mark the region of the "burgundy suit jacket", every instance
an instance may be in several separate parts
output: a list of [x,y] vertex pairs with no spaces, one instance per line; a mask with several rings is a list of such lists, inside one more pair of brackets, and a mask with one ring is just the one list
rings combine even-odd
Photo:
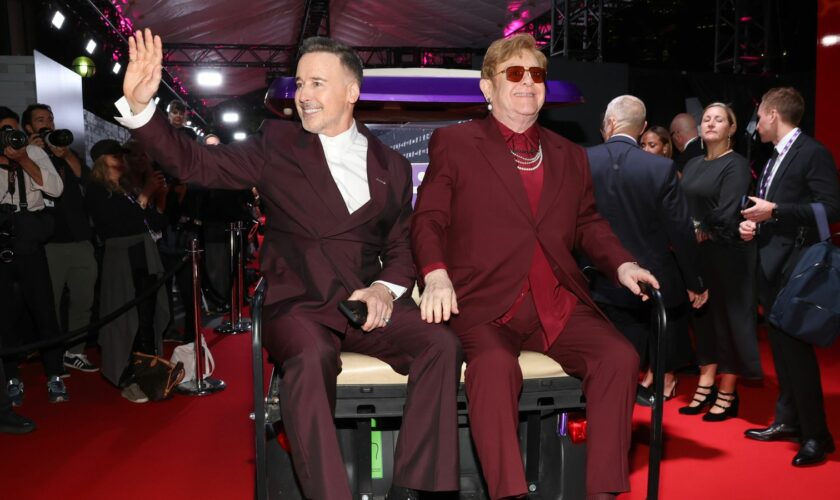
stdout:
[[617,278],[616,268],[623,263],[635,260],[622,246],[607,222],[596,211],[590,171],[585,150],[564,138],[541,127],[539,132],[543,153],[544,183],[536,217],[532,214],[522,180],[503,138],[491,117],[438,129],[432,134],[429,147],[430,163],[420,187],[411,226],[412,246],[419,271],[435,263],[445,263],[457,294],[460,314],[454,316],[449,325],[457,332],[464,332],[477,325],[490,322],[502,316],[511,306],[528,276],[535,245],[541,244],[557,280],[581,301],[598,310],[589,294],[587,283],[572,254],[573,249],[583,250],[605,275]]
[[372,199],[350,215],[330,172],[318,136],[305,131],[299,123],[275,120],[265,120],[258,133],[244,141],[228,145],[210,146],[200,145],[169,125],[163,113],[158,110],[149,124],[131,131],[133,135],[166,170],[184,181],[212,188],[239,189],[257,188],[265,202],[266,222],[265,239],[260,251],[260,267],[268,283],[266,304],[276,304],[281,314],[298,313],[335,330],[344,331],[348,323],[336,307],[355,290],[369,286],[375,279],[413,288],[415,273],[410,251],[409,226],[412,192],[411,167],[403,157],[383,144],[357,121],[357,127],[368,139],[367,176]]

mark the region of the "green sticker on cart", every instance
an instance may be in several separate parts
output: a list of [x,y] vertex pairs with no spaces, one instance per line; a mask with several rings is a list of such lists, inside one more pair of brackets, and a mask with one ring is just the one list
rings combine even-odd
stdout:
[[[382,441],[381,431],[375,430],[371,430],[371,479],[383,479],[383,464]],[[376,423],[375,419],[371,419],[371,425],[372,429],[376,427]]]

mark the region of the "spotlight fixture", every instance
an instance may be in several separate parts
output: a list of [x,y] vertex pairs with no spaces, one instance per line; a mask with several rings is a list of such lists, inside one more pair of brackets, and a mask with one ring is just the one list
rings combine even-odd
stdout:
[[57,29],[61,29],[65,20],[65,16],[59,11],[56,11],[52,19],[51,24]]
[[233,134],[234,141],[235,140],[240,141],[244,140],[247,136],[245,132],[239,131]]
[[119,74],[119,73],[121,70],[121,65],[119,62],[115,62],[113,67],[112,72],[115,74]]
[[157,105],[160,101],[160,97],[158,96],[157,95],[154,99],[155,105]]
[[91,39],[88,42],[85,49],[87,53],[92,55],[97,45],[95,41]]
[[192,126],[192,122],[190,120],[186,121],[186,127],[191,127]]
[[197,76],[197,81],[200,86],[211,87],[219,87],[222,83],[222,76],[220,72],[216,71],[200,71]]
[[236,112],[225,112],[222,116],[222,121],[226,123],[238,123],[240,118],[239,114]]

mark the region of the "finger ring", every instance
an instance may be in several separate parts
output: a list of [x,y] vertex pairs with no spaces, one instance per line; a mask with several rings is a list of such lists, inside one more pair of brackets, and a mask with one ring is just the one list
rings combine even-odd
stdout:
[[387,326],[390,322],[390,318],[384,318],[384,321]]

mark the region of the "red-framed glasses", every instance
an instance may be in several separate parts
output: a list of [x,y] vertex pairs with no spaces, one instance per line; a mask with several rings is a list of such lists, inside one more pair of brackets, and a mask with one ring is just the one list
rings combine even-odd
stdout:
[[546,69],[539,67],[534,67],[526,68],[522,66],[511,66],[496,74],[500,74],[504,73],[508,81],[516,83],[521,81],[527,70],[530,74],[532,81],[537,84],[545,82],[546,74]]

